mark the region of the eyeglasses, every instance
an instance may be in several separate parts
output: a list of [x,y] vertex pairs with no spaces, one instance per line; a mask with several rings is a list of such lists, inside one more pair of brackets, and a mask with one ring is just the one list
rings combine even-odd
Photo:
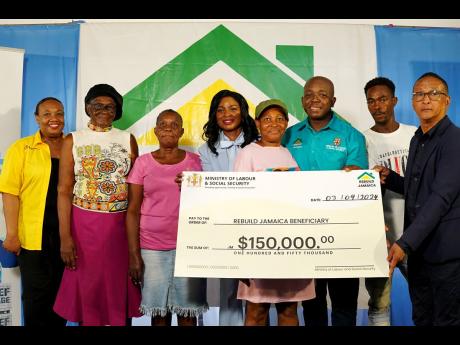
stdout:
[[367,99],[367,103],[369,106],[373,106],[377,103],[383,104],[387,102],[388,102],[389,98],[385,96],[381,96],[383,97],[376,99],[371,98]]
[[426,95],[427,96],[428,96],[431,101],[437,101],[441,99],[441,95],[449,96],[448,95],[448,94],[435,89],[428,92],[414,92],[412,95],[412,97],[415,102],[419,102],[424,100]]
[[91,103],[89,104],[93,107],[94,111],[99,112],[104,110],[107,112],[111,113],[115,113],[116,111],[116,105],[114,104],[109,104],[95,103]]

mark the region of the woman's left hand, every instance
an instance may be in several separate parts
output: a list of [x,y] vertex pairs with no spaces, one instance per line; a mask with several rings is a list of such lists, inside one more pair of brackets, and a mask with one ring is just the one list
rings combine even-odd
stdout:
[[183,177],[183,173],[181,172],[180,174],[179,172],[176,176],[175,181],[177,184],[179,188],[179,190],[181,190],[181,186]]
[[128,272],[134,285],[138,286],[142,286],[144,269],[144,263],[140,253],[136,253],[129,256],[129,268]]

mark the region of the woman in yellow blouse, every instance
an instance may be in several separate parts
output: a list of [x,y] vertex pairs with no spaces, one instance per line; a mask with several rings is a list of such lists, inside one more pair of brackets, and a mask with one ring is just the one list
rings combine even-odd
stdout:
[[39,127],[38,131],[33,135],[19,139],[11,145],[6,154],[0,179],[0,191],[2,195],[7,232],[3,245],[5,250],[17,254],[22,280],[22,297],[25,325],[65,325],[66,321],[56,314],[52,308],[59,286],[64,267],[60,254],[59,228],[57,212],[57,188],[60,152],[63,139],[64,117],[64,106],[57,98],[47,97],[38,102],[35,112],[35,119]]

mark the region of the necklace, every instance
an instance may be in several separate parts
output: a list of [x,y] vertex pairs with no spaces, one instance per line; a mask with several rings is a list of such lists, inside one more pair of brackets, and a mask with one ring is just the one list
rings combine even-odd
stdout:
[[112,128],[112,126],[104,127],[105,128],[97,126],[91,123],[91,121],[89,121],[88,124],[88,128],[89,128],[94,131],[99,132],[107,132],[111,130]]

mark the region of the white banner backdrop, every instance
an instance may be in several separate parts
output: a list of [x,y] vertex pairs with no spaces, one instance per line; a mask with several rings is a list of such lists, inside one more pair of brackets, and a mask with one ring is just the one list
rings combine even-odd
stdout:
[[[16,140],[20,138],[21,120],[22,84],[24,54],[24,50],[18,49],[0,47],[0,76],[4,86],[2,89],[2,100],[0,103],[0,117],[1,129],[0,142],[0,172],[5,152],[10,145]],[[0,254],[6,260],[0,263],[0,326],[21,325],[21,302],[20,297],[21,285],[19,268],[16,266],[11,266],[11,260],[7,260],[7,256],[11,254],[4,252]],[[3,241],[6,235],[6,230],[3,213],[3,205],[0,197],[0,240]],[[1,247],[0,251],[5,251]]]
[[91,86],[98,83],[107,83],[112,85],[124,96],[125,102],[123,119],[116,123],[117,127],[131,131],[137,137],[142,152],[149,151],[158,143],[152,133],[156,117],[160,111],[169,108],[177,109],[184,118],[185,135],[181,141],[182,146],[196,148],[201,142],[202,128],[207,119],[210,101],[213,95],[222,88],[229,88],[240,92],[249,102],[251,115],[257,103],[266,98],[279,98],[287,103],[291,114],[291,125],[304,117],[300,99],[305,80],[314,75],[320,75],[330,78],[335,85],[336,111],[360,130],[368,129],[373,122],[368,113],[363,89],[366,82],[377,76],[375,38],[373,25],[365,25],[223,22],[219,23],[122,23],[82,24],[80,37],[79,80],[77,102],[77,130],[87,125],[88,118],[84,112],[84,97]]
[[0,122],[2,125],[2,129],[0,137],[0,164],[3,159],[5,152],[11,143],[20,138],[21,130],[21,112],[22,90],[24,51],[23,49],[17,49],[0,47],[0,76],[3,84],[2,91],[2,100],[0,103]]

